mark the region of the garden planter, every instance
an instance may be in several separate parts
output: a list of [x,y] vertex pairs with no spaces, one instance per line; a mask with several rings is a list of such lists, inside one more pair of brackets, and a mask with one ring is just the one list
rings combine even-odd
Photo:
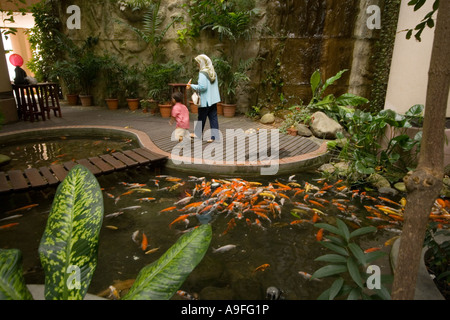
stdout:
[[139,99],[127,99],[127,102],[129,109],[133,111],[138,109],[139,107]]
[[78,103],[78,94],[67,94],[66,97],[67,101],[69,105],[77,105]]
[[165,118],[170,118],[171,114],[172,105],[168,104],[160,104],[159,107],[160,112],[162,117]]
[[236,104],[223,104],[223,113],[224,117],[233,117],[235,116]]
[[191,113],[197,114],[198,112],[198,107],[197,105],[192,102],[194,101],[190,101],[190,109]]
[[217,102],[217,111],[218,115],[222,115],[224,114],[223,111],[223,103],[219,102],[218,104]]
[[108,109],[113,110],[119,109],[118,108],[118,103],[119,103],[118,99],[113,98],[111,99],[105,99],[106,103],[107,103]]
[[79,96],[81,101],[82,106],[91,106],[92,104],[92,96],[90,95],[81,95]]
[[287,129],[287,133],[292,136],[296,136],[298,135],[298,131],[297,128],[294,128],[292,127]]

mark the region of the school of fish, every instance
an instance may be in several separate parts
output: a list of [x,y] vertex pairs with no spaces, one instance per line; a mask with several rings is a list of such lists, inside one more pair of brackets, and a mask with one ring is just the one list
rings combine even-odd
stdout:
[[[356,229],[368,224],[376,226],[380,230],[391,232],[396,236],[377,247],[365,249],[365,253],[379,250],[384,246],[390,246],[401,232],[406,199],[402,198],[397,202],[386,197],[369,195],[366,191],[351,189],[342,179],[330,184],[325,180],[315,180],[311,182],[296,180],[294,175],[284,179],[280,178],[265,184],[255,181],[250,181],[239,178],[213,179],[191,176],[186,179],[165,175],[158,175],[147,183],[136,183],[120,182],[126,191],[113,195],[110,190],[103,190],[106,197],[112,199],[117,208],[116,212],[104,214],[108,222],[127,212],[142,209],[146,202],[156,202],[160,196],[159,192],[177,192],[177,199],[169,206],[156,213],[168,216],[168,228],[180,233],[188,232],[203,223],[209,223],[221,215],[227,220],[226,226],[219,233],[220,237],[228,235],[239,224],[264,231],[272,227],[289,227],[294,228],[305,225],[312,225],[317,222],[336,217],[343,219],[349,227]],[[437,198],[430,214],[430,220],[438,223],[438,228],[448,228],[450,223],[450,200]],[[155,252],[160,248],[151,248],[149,235],[143,230],[136,230],[130,238],[145,255]],[[6,212],[7,216],[0,221],[9,220],[7,224],[0,225],[0,230],[12,228],[20,223],[9,221],[19,219],[24,211],[29,210],[38,204],[33,204]],[[225,253],[236,249],[237,244],[230,244],[217,248],[212,248],[212,253]],[[122,198],[135,195],[136,206],[120,207]],[[315,240],[326,241],[326,235],[323,229],[315,230]],[[270,270],[270,265],[266,263],[253,269],[253,273]],[[311,275],[303,270],[297,274],[310,281]],[[180,291],[179,295],[185,298],[191,298],[188,294]],[[118,230],[112,223],[105,226],[112,230]],[[149,193],[153,197],[146,197]]]

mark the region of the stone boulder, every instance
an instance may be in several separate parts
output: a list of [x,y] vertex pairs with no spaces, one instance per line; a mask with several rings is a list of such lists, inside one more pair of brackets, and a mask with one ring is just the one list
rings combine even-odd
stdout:
[[297,126],[298,134],[299,136],[310,137],[313,135],[313,134],[309,128],[306,125],[302,124],[298,124]]
[[260,122],[263,124],[271,124],[275,122],[275,117],[272,113],[268,113],[266,114],[261,118]]
[[313,134],[317,137],[323,139],[333,140],[337,138],[336,134],[339,132],[344,132],[343,127],[336,121],[327,116],[325,113],[319,111],[313,114],[311,120],[310,128]]

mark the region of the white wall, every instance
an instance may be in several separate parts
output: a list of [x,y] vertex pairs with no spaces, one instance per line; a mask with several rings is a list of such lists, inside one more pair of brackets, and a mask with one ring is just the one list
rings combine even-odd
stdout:
[[[428,73],[434,36],[434,29],[426,28],[422,34],[422,42],[417,42],[413,35],[410,40],[406,40],[406,32],[399,32],[402,30],[414,28],[432,8],[433,1],[427,1],[425,5],[418,11],[414,12],[413,7],[406,4],[410,1],[402,1],[397,31],[399,31],[396,38],[385,104],[385,109],[391,109],[399,113],[405,113],[412,106],[416,104],[421,104],[425,105],[428,79]],[[450,117],[450,94],[447,109],[447,117]]]

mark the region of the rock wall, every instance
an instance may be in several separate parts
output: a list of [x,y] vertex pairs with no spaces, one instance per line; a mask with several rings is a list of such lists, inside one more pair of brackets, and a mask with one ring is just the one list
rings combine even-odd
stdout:
[[[234,43],[231,52],[229,43],[220,41],[213,33],[205,32],[195,42],[182,45],[177,42],[177,29],[184,28],[184,24],[178,24],[167,33],[164,44],[168,58],[185,64],[194,76],[188,74],[180,75],[180,82],[195,76],[196,70],[191,66],[193,58],[200,53],[205,53],[211,56],[218,55],[221,49],[245,59],[260,55],[263,59],[254,68],[251,74],[251,83],[246,91],[238,95],[239,111],[244,112],[255,103],[278,105],[282,104],[280,92],[290,105],[302,102],[308,103],[311,97],[309,79],[314,70],[320,69],[325,79],[344,69],[350,69],[339,81],[329,89],[329,93],[341,94],[349,91],[369,98],[372,79],[372,72],[369,59],[373,54],[374,44],[379,35],[378,30],[368,31],[366,24],[367,17],[366,9],[369,4],[383,5],[384,0],[302,0],[283,0],[279,1],[257,0],[256,5],[260,12],[257,25],[261,32],[255,34],[251,40]],[[116,0],[61,0],[60,5],[61,20],[65,21],[70,16],[65,12],[68,5],[78,5],[81,9],[81,30],[63,30],[70,38],[81,43],[89,36],[98,36],[100,40],[97,50],[101,54],[105,49],[119,56],[123,62],[131,64],[137,63],[144,64],[149,60],[149,48],[126,24],[139,26],[139,12],[121,11]],[[161,9],[167,24],[173,16],[181,15],[189,19],[182,4],[188,4],[188,0],[180,1],[169,0],[163,1]],[[101,99],[102,93],[96,92]],[[97,99],[97,104],[102,103]]]

